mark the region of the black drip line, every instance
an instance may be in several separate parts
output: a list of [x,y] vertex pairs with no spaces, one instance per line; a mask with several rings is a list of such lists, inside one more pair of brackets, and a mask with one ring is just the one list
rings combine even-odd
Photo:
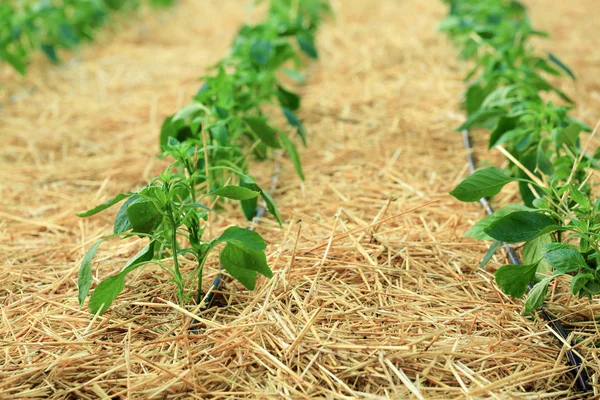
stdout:
[[[588,375],[581,358],[571,348],[566,351],[569,364],[573,367],[575,374],[577,385],[581,391],[586,392],[590,390]],[[555,316],[550,313],[544,304],[542,304],[539,312],[548,323],[551,329],[566,343],[568,343],[568,335],[565,329]],[[472,175],[476,170],[476,163],[473,154],[472,142],[468,130],[463,130],[462,133],[464,146],[467,150],[467,159],[470,172]],[[501,243],[506,253],[509,260],[512,264],[521,264],[519,257],[513,248],[508,243]],[[488,215],[492,215],[494,211],[486,198],[482,198],[478,200]],[[530,282],[529,289],[533,286]]]

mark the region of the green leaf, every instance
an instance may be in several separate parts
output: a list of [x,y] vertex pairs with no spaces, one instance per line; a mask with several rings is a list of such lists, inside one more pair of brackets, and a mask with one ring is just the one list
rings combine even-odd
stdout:
[[132,229],[132,227],[126,213],[127,207],[133,203],[140,201],[141,197],[138,195],[134,195],[125,201],[121,206],[115,217],[114,225],[113,228],[113,232],[116,234],[122,233]]
[[565,72],[574,80],[576,80],[575,76],[569,67],[568,67],[560,60],[554,55],[552,53],[548,53],[548,55],[549,59]]
[[494,121],[500,116],[506,112],[504,110],[492,109],[481,109],[481,108],[469,116],[465,122],[456,130],[461,131],[473,127],[480,126],[484,126],[490,123],[490,121]]
[[580,205],[581,209],[582,210],[589,211],[591,207],[589,202],[586,196],[575,187],[574,186],[570,188],[570,196],[573,201]]
[[504,216],[517,211],[533,211],[530,208],[520,204],[508,204],[500,209],[496,210],[493,214],[489,215],[482,219],[476,222],[475,225],[464,234],[463,237],[468,237],[473,238],[479,240],[495,240],[483,231],[493,222],[499,219]]
[[97,252],[99,246],[103,241],[106,238],[96,241],[88,251],[84,257],[81,263],[79,268],[78,281],[78,287],[79,291],[78,296],[79,304],[82,305],[84,301],[88,294],[92,284],[92,262]]
[[522,254],[524,264],[528,264],[539,263],[538,268],[538,273],[550,273],[552,269],[550,265],[544,257],[545,253],[545,246],[552,243],[552,238],[550,234],[544,234],[525,243]]
[[277,137],[277,132],[270,126],[266,122],[265,118],[255,117],[247,117],[243,119],[248,125],[253,133],[261,140],[267,145],[274,148],[282,148]]
[[98,313],[102,314],[109,309],[115,299],[123,291],[125,284],[125,276],[130,272],[136,269],[144,263],[152,260],[154,256],[154,249],[155,241],[152,241],[130,259],[121,272],[100,282],[93,292],[89,302],[90,312],[94,314]]
[[534,280],[537,267],[537,263],[525,265],[516,264],[505,265],[501,267],[496,271],[495,276],[496,281],[504,293],[519,298],[523,296],[527,290],[529,283]]
[[250,55],[255,62],[259,65],[263,65],[267,64],[271,55],[273,49],[273,45],[270,41],[262,40],[256,40],[252,42],[250,49]]
[[[244,214],[247,220],[251,221],[256,214],[258,203],[258,197],[240,201],[241,206]],[[241,178],[240,181],[240,186],[244,187],[250,190],[257,191],[261,192],[261,188],[253,181],[251,179]]]
[[249,290],[254,290],[256,284],[257,272],[251,269],[245,268],[245,259],[244,252],[233,244],[227,244],[220,253],[220,262],[224,269],[234,278],[240,282]]
[[87,217],[92,216],[104,210],[109,208],[118,203],[124,199],[129,197],[133,195],[133,193],[121,193],[104,203],[93,208],[85,212],[75,214],[79,217]]
[[571,124],[561,130],[560,130],[556,138],[557,147],[561,147],[564,143],[568,146],[575,147],[577,146],[578,139],[580,134],[582,130],[581,126],[576,124]]
[[490,167],[475,172],[460,183],[450,194],[459,200],[465,202],[474,202],[486,197],[491,197],[499,193],[505,185],[516,180],[516,178],[508,177],[501,169],[494,167]]
[[549,264],[558,271],[562,273],[567,273],[579,270],[580,269],[585,269],[589,268],[583,256],[577,250],[571,249],[559,249],[557,250],[551,251],[545,254],[545,257]]
[[57,65],[60,61],[56,52],[56,50],[55,46],[48,44],[41,44],[40,48],[41,48],[42,51],[51,62]]
[[548,286],[552,279],[553,279],[557,276],[549,276],[536,283],[530,291],[527,297],[525,304],[525,308],[524,312],[526,315],[539,308],[543,303],[548,291]]
[[518,211],[507,215],[491,223],[488,227],[484,229],[484,232],[493,238],[508,243],[513,243],[529,241],[539,236],[562,229],[562,227],[558,226],[550,216],[536,212]]
[[498,143],[506,133],[511,131],[517,126],[517,122],[519,117],[502,116],[499,120],[495,128],[491,134],[489,142],[489,149],[491,149],[497,145]]
[[277,96],[280,103],[282,107],[292,110],[296,110],[300,108],[300,97],[296,94],[286,90],[286,89],[279,85],[277,85]]
[[160,149],[164,151],[168,149],[169,138],[174,138],[183,143],[188,139],[194,137],[193,132],[184,119],[175,118],[188,109],[184,107],[177,115],[166,118],[163,122],[159,139]]
[[297,128],[297,132],[303,143],[305,147],[307,143],[306,140],[306,131],[302,122],[291,110],[285,107],[282,107],[282,110],[286,119],[290,125]]
[[480,108],[483,101],[487,95],[487,91],[477,84],[474,84],[469,86],[466,92],[465,97],[465,106],[467,113],[467,115],[471,115],[476,112]]
[[236,245],[236,246],[254,250],[265,250],[266,245],[262,237],[256,232],[234,226],[233,226],[226,229],[223,234],[212,241],[212,246],[215,246],[220,243],[230,243]]
[[126,210],[126,213],[134,232],[141,233],[150,233],[162,222],[162,215],[151,200],[140,200],[129,205]]
[[491,259],[496,252],[499,247],[501,246],[502,242],[496,240],[494,241],[493,241],[479,266],[479,268],[483,268]]
[[211,195],[215,195],[231,199],[238,200],[246,200],[250,199],[255,198],[259,195],[259,192],[251,190],[242,186],[238,186],[230,185],[217,189],[213,189],[210,193]]
[[310,33],[306,32],[299,32],[296,37],[298,43],[301,50],[310,57],[314,59],[318,59],[318,52],[315,45],[314,38]]
[[297,149],[295,145],[291,140],[285,133],[281,132],[280,137],[281,141],[293,164],[296,171],[300,178],[304,181],[305,179],[302,169],[301,161]]
[[13,54],[7,53],[0,53],[0,59],[6,60],[17,72],[22,75],[26,75],[27,63],[25,57],[21,57]]
[[124,275],[118,274],[119,275],[112,276],[100,282],[93,292],[89,302],[89,308],[91,313],[95,314],[99,312],[101,316],[112,304],[113,300],[123,291],[125,284],[125,280]]
[[305,78],[298,72],[294,70],[289,68],[285,68],[283,71],[284,73],[294,80],[299,83],[305,83]]
[[282,226],[282,219],[274,200],[273,199],[266,191],[262,190],[261,191],[261,195],[264,200],[268,210],[270,214],[272,214],[278,222],[280,227]]
[[570,289],[571,293],[575,295],[579,293],[589,282],[595,280],[594,274],[590,273],[581,273],[574,276],[571,281],[570,285]]

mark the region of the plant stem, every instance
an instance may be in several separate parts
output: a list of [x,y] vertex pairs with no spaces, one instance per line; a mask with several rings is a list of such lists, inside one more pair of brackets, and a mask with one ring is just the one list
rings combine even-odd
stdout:
[[176,279],[178,287],[178,296],[183,306],[183,294],[184,290],[182,282],[182,278],[179,266],[177,250],[179,246],[178,247],[177,234],[177,228],[176,223],[171,210],[169,206],[168,212],[169,218],[172,228],[171,245],[174,268],[176,275]]
[[199,304],[202,300],[202,284],[203,280],[202,279],[203,269],[207,259],[208,253],[208,251],[201,255],[197,254],[197,258],[199,266],[198,267],[198,287],[196,303]]

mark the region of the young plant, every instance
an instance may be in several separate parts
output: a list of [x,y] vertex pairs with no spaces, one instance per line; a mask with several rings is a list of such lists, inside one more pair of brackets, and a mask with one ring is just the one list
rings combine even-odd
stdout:
[[[287,62],[299,63],[300,58],[288,40],[295,36],[300,50],[314,58],[317,54],[314,45],[314,33],[320,22],[322,12],[328,9],[326,0],[272,0],[267,21],[254,27],[244,26],[235,40],[231,54],[214,67],[215,74],[204,77],[205,82],[194,101],[164,121],[160,136],[161,157],[170,157],[175,160],[166,171],[138,192],[121,194],[101,205],[78,215],[86,218],[124,201],[116,216],[113,234],[97,241],[83,258],[78,279],[80,305],[85,301],[92,284],[92,261],[101,242],[112,237],[128,238],[134,236],[149,239],[147,246],[129,261],[119,273],[100,282],[92,294],[89,304],[92,313],[104,313],[123,289],[126,274],[146,264],[155,264],[169,272],[177,289],[176,294],[183,305],[191,296],[190,286],[197,286],[196,302],[201,303],[203,269],[210,254],[219,246],[221,267],[248,289],[253,290],[258,275],[273,276],[266,262],[265,243],[258,233],[232,226],[215,238],[205,238],[208,217],[221,198],[240,201],[241,208],[248,219],[255,217],[259,194],[269,211],[281,225],[282,221],[273,200],[248,173],[248,158],[251,153],[265,159],[268,148],[285,149],[302,179],[303,175],[296,147],[289,136],[269,123],[261,107],[277,101],[288,121],[304,140],[304,127],[294,113],[300,106],[300,97],[284,88],[277,75]],[[196,266],[189,271],[185,266],[190,263]]]
[[[490,130],[489,149],[502,145],[509,161],[506,171],[491,167],[476,172],[458,185],[450,194],[462,201],[474,201],[496,195],[510,182],[517,182],[525,206],[509,205],[478,222],[466,235],[477,239],[494,241],[481,266],[488,262],[501,243],[524,243],[523,256],[526,265],[506,265],[497,270],[496,281],[504,292],[516,297],[522,297],[530,285],[535,283],[527,299],[525,311],[530,312],[542,304],[550,281],[558,276],[572,276],[571,292],[582,297],[600,293],[600,277],[598,269],[598,212],[600,204],[592,201],[588,170],[598,167],[599,151],[588,155],[581,146],[580,133],[592,129],[568,115],[574,104],[567,95],[550,83],[544,76],[566,74],[575,80],[573,72],[552,53],[547,58],[536,56],[528,42],[530,37],[547,35],[532,28],[524,6],[517,1],[497,0],[450,0],[450,14],[441,26],[463,49],[461,56],[474,59],[474,67],[465,77],[469,84],[464,104],[468,119],[457,130],[485,128]],[[543,92],[555,94],[566,106],[544,100]]]
[[[125,265],[119,273],[101,281],[90,298],[89,307],[92,313],[104,313],[124,288],[126,275],[139,267],[150,264],[158,265],[171,275],[171,282],[175,283],[177,296],[182,305],[188,302],[192,292],[187,288],[197,286],[196,303],[201,303],[203,270],[209,256],[220,244],[225,244],[220,253],[220,261],[223,268],[249,290],[254,289],[258,273],[270,278],[273,274],[267,264],[265,253],[266,244],[258,233],[234,226],[228,228],[219,236],[207,239],[205,233],[208,214],[211,210],[208,205],[216,196],[237,200],[246,200],[258,197],[259,192],[241,186],[227,185],[199,196],[193,184],[194,176],[174,172],[172,166],[137,193],[122,193],[105,203],[78,215],[82,217],[89,217],[107,209],[125,200],[115,217],[113,234],[98,240],[90,249],[81,263],[78,281],[80,305],[86,299],[92,284],[92,263],[99,246],[104,240],[114,237],[127,238],[137,236],[148,240],[148,244]],[[194,268],[188,270],[182,266],[182,260],[194,264]]]

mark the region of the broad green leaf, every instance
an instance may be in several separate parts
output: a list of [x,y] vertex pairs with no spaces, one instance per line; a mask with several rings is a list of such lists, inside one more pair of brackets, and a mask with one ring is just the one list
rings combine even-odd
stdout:
[[582,130],[581,126],[575,124],[571,124],[566,127],[558,131],[558,134],[556,138],[557,146],[561,146],[565,143],[567,146],[576,147],[578,140],[580,134]]
[[134,195],[125,201],[121,206],[115,217],[113,232],[117,234],[125,232],[131,229],[132,227],[127,215],[126,211],[128,206],[135,202],[140,201],[141,197],[138,195]]
[[259,195],[259,191],[254,191],[242,186],[229,185],[221,188],[212,190],[209,194],[236,200],[246,200],[250,199],[255,198]]
[[583,256],[577,250],[571,249],[558,249],[546,253],[545,257],[549,264],[558,271],[562,273],[567,273],[579,270],[580,269],[587,269],[589,268]]
[[273,274],[267,263],[266,255],[264,250],[253,250],[245,248],[241,248],[232,243],[228,243],[226,246],[230,257],[227,261],[232,261],[232,259],[239,261],[238,266],[240,268],[253,270],[266,277],[271,278]]
[[283,86],[277,85],[277,96],[280,103],[282,107],[289,109],[293,111],[299,109],[300,105],[300,97],[296,94],[286,90]]
[[507,215],[491,223],[488,227],[484,229],[484,232],[493,238],[508,243],[513,243],[529,241],[539,236],[562,229],[562,227],[558,226],[552,218],[546,215],[536,212],[518,211]]
[[248,125],[253,133],[267,145],[274,148],[282,148],[277,137],[277,132],[270,126],[266,122],[264,118],[256,117],[247,117],[243,119]]
[[224,269],[234,278],[240,282],[249,290],[254,290],[256,284],[257,272],[253,270],[244,267],[245,259],[241,250],[233,244],[227,244],[220,253],[220,262]]
[[504,293],[519,298],[523,296],[527,290],[529,283],[534,280],[537,267],[537,263],[525,265],[516,264],[505,265],[501,267],[496,271],[495,276],[496,281]]
[[474,127],[480,126],[484,126],[490,123],[490,121],[495,121],[500,116],[506,112],[504,110],[492,109],[479,109],[467,118],[467,119],[456,131],[460,131]]
[[524,264],[528,264],[539,263],[538,268],[538,273],[550,273],[552,270],[552,268],[545,258],[545,248],[548,244],[552,243],[552,238],[550,234],[544,234],[525,243],[522,254]]
[[296,37],[298,43],[301,50],[310,57],[314,59],[318,59],[318,52],[315,45],[313,36],[307,32],[299,32]]
[[589,282],[595,280],[595,275],[591,273],[579,273],[572,278],[570,285],[570,289],[571,293],[575,295],[579,293]]
[[78,287],[79,291],[78,296],[79,304],[82,305],[84,301],[88,294],[92,284],[92,262],[97,252],[99,246],[104,239],[100,239],[93,244],[84,257],[80,265],[78,277]]
[[169,138],[172,137],[176,139],[180,142],[184,142],[188,139],[194,137],[193,132],[184,119],[176,119],[174,115],[166,118],[163,122],[160,135],[159,140],[160,149],[164,151],[167,149]]
[[488,94],[479,84],[474,84],[469,86],[466,92],[465,97],[465,107],[468,115],[472,115],[474,113],[480,108],[483,101]]
[[126,210],[126,213],[134,232],[141,233],[150,233],[162,222],[162,216],[160,212],[152,202],[148,200],[140,200],[129,205]]
[[539,282],[534,285],[530,291],[527,297],[525,304],[525,308],[524,312],[526,315],[537,309],[542,305],[547,294],[549,282],[557,276],[548,276],[543,279]]
[[26,75],[27,65],[26,58],[22,57],[8,53],[3,53],[5,54],[0,53],[0,58],[5,60],[18,72],[22,75]]
[[[240,201],[241,206],[244,214],[247,220],[251,221],[256,214],[258,203],[258,196],[250,199]],[[261,189],[256,183],[249,179],[240,178],[240,186],[244,187],[250,190],[257,191],[261,192]]]
[[147,262],[153,260],[154,254],[155,240],[152,240],[133,257],[127,262],[123,268],[120,273],[127,274],[140,266],[141,263]]
[[547,199],[543,198],[536,198],[533,202],[533,206],[537,209],[548,209],[549,207],[549,203]]
[[87,217],[92,216],[96,214],[113,206],[123,200],[133,195],[133,193],[121,193],[104,203],[93,208],[85,212],[75,214],[79,217]]
[[56,52],[56,47],[50,44],[41,44],[41,46],[40,47],[42,51],[46,56],[52,63],[57,64],[60,62],[59,58]]
[[234,226],[233,226],[226,229],[223,234],[212,241],[212,247],[220,243],[230,243],[239,247],[243,247],[254,250],[265,250],[266,245],[262,237],[256,232]]
[[119,274],[107,278],[98,284],[91,296],[89,303],[89,308],[91,313],[95,314],[99,311],[101,316],[112,304],[113,300],[123,291],[125,284],[125,278],[123,274]]
[[491,134],[489,142],[489,149],[494,148],[506,133],[512,131],[517,125],[519,117],[502,116],[499,120],[495,128]]
[[504,216],[517,211],[533,211],[532,209],[523,205],[519,204],[508,204],[500,209],[496,210],[493,214],[489,215],[482,219],[476,222],[475,225],[464,234],[463,237],[468,237],[473,238],[479,240],[495,240],[483,231],[493,222],[499,219]]
[[577,251],[577,247],[571,244],[562,242],[554,242],[547,244],[545,247],[545,251],[546,253],[554,251],[561,249],[568,249],[572,250]]
[[297,149],[295,145],[291,140],[285,133],[281,132],[280,137],[281,141],[293,164],[296,171],[300,178],[304,181],[305,179],[302,169],[301,161]]
[[102,281],[94,290],[89,302],[89,306],[91,313],[95,314],[99,311],[101,316],[105,311],[109,309],[115,298],[123,291],[125,284],[125,275],[139,267],[142,263],[151,261],[154,256],[154,248],[155,242],[152,241],[130,259],[119,274],[108,278]]
[[505,185],[516,180],[516,178],[509,177],[501,170],[495,167],[490,167],[475,172],[460,183],[450,194],[461,201],[468,202],[474,202],[486,197],[491,197],[499,193]]

